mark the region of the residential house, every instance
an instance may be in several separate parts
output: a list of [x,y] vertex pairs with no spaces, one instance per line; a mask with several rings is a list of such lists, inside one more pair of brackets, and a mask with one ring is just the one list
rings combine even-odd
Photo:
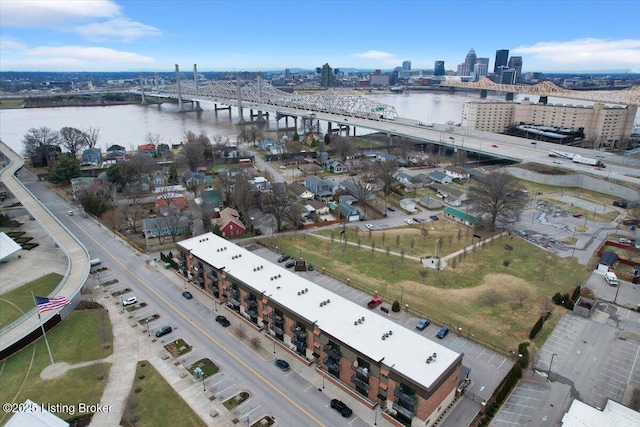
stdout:
[[444,169],[444,173],[454,179],[466,180],[470,178],[470,176],[469,172],[468,172],[462,168],[455,166],[449,165]]
[[142,235],[146,238],[160,237],[164,236],[181,235],[188,229],[188,218],[185,216],[181,216],[175,224],[170,220],[164,217],[144,219],[142,225]]
[[305,187],[313,193],[315,197],[320,198],[326,198],[332,196],[331,185],[326,181],[315,176],[307,176],[305,179]]
[[597,271],[601,272],[605,272],[612,271],[619,259],[619,256],[614,252],[604,252],[600,258],[597,267]]
[[464,167],[465,168],[461,168],[466,172],[469,173],[470,177],[471,178],[479,180],[483,180],[488,176],[484,173],[472,168]]
[[473,226],[477,221],[478,223],[478,218],[474,216],[455,209],[447,206],[443,212],[446,217],[467,226]]
[[255,191],[269,191],[271,188],[271,184],[266,178],[261,176],[257,176],[252,181],[251,179],[250,184]]
[[329,207],[325,204],[318,200],[316,200],[312,199],[305,202],[305,207],[311,212],[308,207],[312,208],[313,212],[314,212],[319,215],[324,215],[329,214]]
[[327,160],[323,162],[323,167],[330,172],[335,173],[341,173],[346,172],[346,168],[344,164],[341,162],[337,160]]
[[317,164],[315,163],[304,163],[306,164],[302,164],[298,165],[298,169],[303,172],[304,176],[310,175],[314,175],[322,174],[323,170],[323,168]]
[[404,172],[400,171],[396,171],[393,177],[399,182],[406,188],[413,188],[412,177]]
[[44,148],[46,153],[43,157],[37,155],[35,156],[30,156],[30,160],[33,167],[37,168],[51,166],[57,162],[58,158],[62,153],[62,149],[57,145],[51,144]]
[[153,180],[152,178],[154,188],[163,187],[166,185],[167,181],[165,174],[158,172],[156,172],[153,176]]
[[79,178],[74,178],[70,180],[72,187],[72,194],[75,199],[77,199],[81,192],[86,191],[90,185],[94,182],[95,178],[91,177],[77,177]]
[[169,145],[164,143],[161,143],[157,145],[156,150],[159,157],[163,157],[168,156],[171,150]]
[[448,205],[453,206],[460,206],[462,202],[467,201],[467,194],[462,191],[447,185],[437,183],[433,183],[430,187],[437,191],[437,192],[444,200]]
[[187,203],[185,196],[186,191],[185,187],[178,185],[170,186],[158,187],[153,191],[156,196],[156,206],[159,210],[165,208],[169,206],[176,206],[183,210],[186,207]]
[[347,222],[358,221],[362,219],[362,213],[356,208],[350,204],[345,202],[341,202],[343,203],[339,203],[338,207],[341,216],[345,218]]
[[351,205],[352,205],[359,200],[355,197],[350,195],[340,195],[338,199],[338,202],[341,203],[345,203]]
[[[357,184],[351,179],[340,181],[339,186],[345,190],[349,193],[357,198],[361,197],[361,189],[359,188],[359,184]],[[375,200],[376,196],[373,192],[374,190],[370,183],[365,184],[367,192],[366,197],[367,202]]]
[[417,211],[415,201],[412,199],[406,198],[399,200],[399,204],[400,208],[408,212],[413,212]]
[[89,165],[98,165],[102,160],[102,156],[101,151],[98,147],[87,148],[87,149],[83,151],[82,156],[82,163]]
[[222,147],[221,152],[221,157],[224,158],[235,158],[239,157],[239,153],[236,146],[230,145],[232,146],[228,146]]
[[182,179],[188,189],[194,189],[201,185],[203,185],[212,180],[208,177],[202,172],[197,172],[187,171],[182,175]]
[[444,173],[440,171],[433,171],[428,174],[429,178],[436,182],[436,183],[445,184],[450,183],[452,182],[452,178]]
[[138,154],[149,157],[154,157],[156,153],[156,147],[154,144],[150,143],[149,144],[139,145],[138,148]]
[[227,207],[220,211],[220,217],[216,221],[220,230],[222,237],[231,237],[235,236],[244,235],[246,231],[245,225],[241,222],[239,214],[236,210],[229,207]]
[[126,155],[126,151],[125,147],[118,145],[113,145],[106,149],[106,160],[121,160],[125,159]]
[[260,141],[259,142],[259,148],[262,150],[269,150],[273,147],[279,144],[278,143],[278,142],[272,139],[264,139]]
[[362,171],[365,167],[365,166],[364,162],[360,159],[347,159],[344,164],[345,164],[345,168],[349,171],[353,172],[357,172]]
[[302,185],[298,183],[293,183],[288,185],[288,190],[295,196],[297,200],[308,200],[313,199],[314,195],[313,193]]
[[209,187],[201,191],[200,196],[204,205],[210,205],[211,208],[223,208],[224,204],[224,200],[223,196],[222,191]]

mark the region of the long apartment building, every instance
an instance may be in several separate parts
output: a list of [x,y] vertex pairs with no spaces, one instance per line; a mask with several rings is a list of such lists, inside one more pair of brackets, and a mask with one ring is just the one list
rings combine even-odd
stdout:
[[599,103],[589,106],[534,103],[527,99],[519,103],[507,102],[471,102],[463,104],[462,127],[497,133],[504,133],[510,126],[522,124],[560,128],[575,129],[583,128],[586,140],[594,142],[596,147],[614,146],[628,139],[632,132],[635,118],[637,111],[637,106],[615,107],[609,107]]
[[459,393],[463,377],[462,355],[394,322],[377,312],[361,306],[304,278],[304,273],[297,273],[270,262],[259,256],[212,233],[208,233],[177,243],[180,261],[188,274],[208,293],[254,327],[267,333],[270,338],[309,365],[315,364],[318,373],[350,393],[370,409],[379,405],[383,410],[383,416],[396,424],[427,427],[433,424]]

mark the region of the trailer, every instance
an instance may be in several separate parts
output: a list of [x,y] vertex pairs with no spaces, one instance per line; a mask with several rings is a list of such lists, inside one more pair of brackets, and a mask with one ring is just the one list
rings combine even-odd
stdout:
[[557,158],[572,159],[575,155],[572,153],[565,152],[557,150],[550,150],[549,155],[551,157]]
[[602,168],[606,168],[605,164],[601,161],[595,158],[591,158],[585,157],[579,155],[575,155],[572,159],[574,163],[583,164],[592,166],[596,166]]

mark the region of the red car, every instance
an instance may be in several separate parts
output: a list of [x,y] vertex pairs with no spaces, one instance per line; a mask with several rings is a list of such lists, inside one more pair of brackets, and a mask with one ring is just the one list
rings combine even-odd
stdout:
[[383,303],[382,298],[376,297],[375,297],[367,304],[368,308],[373,309]]
[[573,215],[575,218],[579,218],[583,216],[583,214],[579,212],[574,212]]

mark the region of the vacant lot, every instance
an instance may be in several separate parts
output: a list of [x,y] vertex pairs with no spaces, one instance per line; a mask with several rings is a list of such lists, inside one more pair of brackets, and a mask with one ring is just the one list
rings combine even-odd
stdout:
[[[391,302],[402,297],[402,302],[438,322],[463,328],[467,332],[506,349],[515,349],[518,343],[527,340],[531,328],[539,316],[543,301],[548,301],[556,292],[571,293],[575,286],[581,284],[588,273],[587,269],[571,259],[560,258],[517,238],[503,237],[488,245],[471,250],[449,261],[446,270],[439,271],[423,268],[418,261],[374,251],[368,245],[354,246],[341,244],[336,236],[332,241],[301,234],[276,239],[274,244],[289,254],[301,256],[319,268],[323,268],[372,292],[377,291]],[[385,240],[395,243],[396,235],[406,239],[407,228],[385,230]],[[455,237],[449,249],[445,244],[437,253],[444,256],[458,247]],[[429,254],[433,254],[434,239],[430,237],[431,247],[426,245]],[[366,237],[368,233],[358,232]],[[397,250],[391,245],[392,252]]]
[[1,295],[0,296],[0,324],[7,325],[14,321],[27,312],[36,306],[33,296],[48,296],[53,289],[57,286],[62,279],[62,275],[54,273],[50,273],[25,285]]
[[[78,403],[94,404],[100,401],[105,386],[110,364],[101,363],[86,367],[71,370],[59,378],[48,380],[40,379],[40,373],[51,364],[44,340],[40,339],[17,353],[0,362],[0,402],[23,402],[28,398],[39,403],[57,403],[77,406]],[[111,354],[112,350],[111,325],[105,312],[101,309],[75,311],[63,322],[46,334],[55,363],[64,362],[72,364],[81,362],[101,359]],[[7,413],[0,416],[0,423],[7,422]],[[60,417],[66,418],[71,414],[59,413]],[[106,333],[99,333],[100,329]]]

